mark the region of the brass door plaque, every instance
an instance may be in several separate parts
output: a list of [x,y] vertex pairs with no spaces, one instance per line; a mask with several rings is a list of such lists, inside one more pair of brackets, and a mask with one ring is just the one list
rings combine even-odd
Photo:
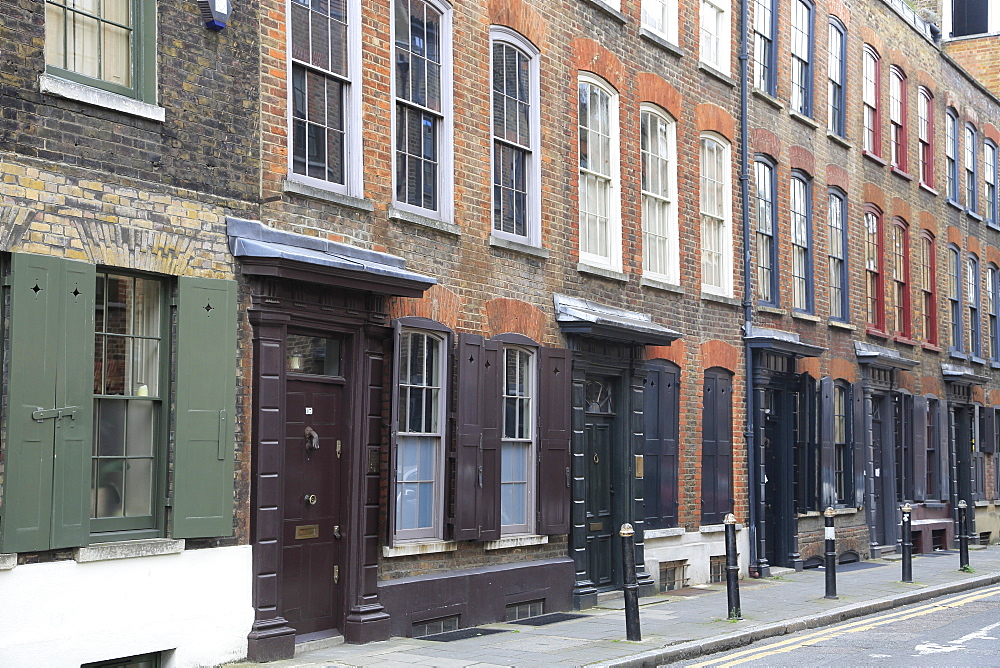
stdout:
[[635,455],[635,478],[639,479],[644,477],[644,455]]
[[603,522],[592,522],[589,526],[589,531],[599,531],[603,530]]
[[312,525],[303,525],[295,527],[295,540],[317,538],[319,537],[319,524],[314,524]]

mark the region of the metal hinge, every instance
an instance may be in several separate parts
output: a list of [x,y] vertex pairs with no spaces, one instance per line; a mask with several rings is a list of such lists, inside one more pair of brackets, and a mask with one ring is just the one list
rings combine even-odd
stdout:
[[46,409],[38,408],[32,412],[32,418],[39,423],[46,419],[59,419],[64,417],[68,417],[74,420],[78,409],[75,405],[74,406]]

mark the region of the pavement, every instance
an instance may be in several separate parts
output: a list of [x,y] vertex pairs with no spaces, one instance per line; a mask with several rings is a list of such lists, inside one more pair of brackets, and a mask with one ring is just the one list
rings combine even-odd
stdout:
[[728,620],[726,584],[693,586],[640,599],[641,642],[626,641],[623,599],[620,592],[603,593],[596,608],[489,625],[419,639],[399,638],[362,645],[344,644],[339,637],[298,644],[295,658],[263,664],[245,663],[229,664],[233,668],[248,668],[252,666],[287,667],[438,666],[444,668],[507,666],[579,666],[634,667],[670,664],[745,645],[761,639],[822,626],[924,600],[1000,582],[1000,545],[970,550],[971,573],[959,571],[959,552],[951,551],[913,556],[912,566],[913,583],[902,583],[900,556],[837,566],[837,600],[825,599],[825,574],[821,568],[797,572],[790,569],[772,569],[772,578],[740,580],[742,620]]

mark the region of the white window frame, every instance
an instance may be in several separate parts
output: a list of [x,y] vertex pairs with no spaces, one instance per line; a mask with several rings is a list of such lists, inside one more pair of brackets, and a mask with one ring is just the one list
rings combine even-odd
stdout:
[[[731,74],[731,0],[701,0],[699,20],[700,25],[699,40],[699,57],[701,61],[710,67],[726,75]],[[714,54],[708,53],[705,45],[706,35],[717,40],[717,47]],[[706,26],[707,11],[713,10],[718,12],[715,26]],[[708,28],[714,28],[714,32]]]
[[[397,112],[396,79],[394,67],[390,65],[391,142],[390,149],[392,157],[392,206],[401,211],[444,222],[454,222],[454,124],[453,101],[453,11],[451,6],[437,0],[420,0],[441,12],[441,126],[438,135],[438,211],[412,205],[396,198],[396,142]],[[395,46],[392,40],[393,30],[390,26],[390,63],[395,61]],[[395,3],[400,0],[392,0],[391,16],[394,16]],[[390,18],[391,25],[395,18]]]
[[880,58],[871,48],[865,48],[863,52],[863,92],[862,99],[864,112],[863,121],[863,149],[872,154],[877,155],[880,149],[881,117],[879,94],[880,88],[878,80],[881,74]]
[[[450,391],[448,369],[448,358],[450,354],[448,337],[440,332],[426,330],[403,328],[399,338],[401,348],[407,335],[416,334],[437,340],[439,347],[438,371],[440,380],[438,394],[438,432],[408,432],[403,430],[399,423],[398,407],[394,406],[396,441],[394,457],[399,458],[403,446],[401,440],[409,436],[422,437],[430,436],[438,438],[438,448],[435,457],[432,521],[432,526],[401,530],[393,517],[394,534],[393,540],[399,542],[442,539],[443,535],[443,526],[445,483],[445,469],[444,465],[447,434],[447,400]],[[393,472],[391,494],[397,494],[400,472],[395,460],[390,462]],[[399,365],[402,357],[401,349],[395,351],[396,376],[399,380],[396,391],[401,393],[403,384]],[[398,514],[400,506],[398,500],[393,506],[393,512]]]
[[[347,10],[347,40],[348,68],[344,94],[345,170],[345,184],[343,185],[293,172],[293,104],[292,73],[293,65],[291,28],[286,31],[286,55],[287,107],[286,111],[287,145],[287,180],[357,198],[364,198],[363,144],[362,137],[362,103],[360,91],[362,74],[361,51],[361,13],[359,0],[346,0]],[[294,0],[285,0],[286,21],[290,24],[291,8]],[[317,69],[307,64],[306,69]]]
[[[654,116],[667,127],[667,148],[665,156],[657,156],[667,161],[667,192],[666,196],[643,189],[641,194],[643,218],[643,273],[654,280],[660,280],[677,286],[680,282],[679,259],[679,235],[677,209],[678,205],[676,135],[676,121],[665,111],[653,104],[643,104],[640,108],[640,118],[644,113]],[[667,243],[665,263],[666,271],[659,272],[648,269],[651,245],[646,243],[649,231],[645,205],[647,198],[654,199],[666,204],[667,212],[664,233]]]
[[[501,43],[513,46],[528,56],[529,66],[529,141],[528,154],[526,162],[527,198],[525,235],[519,235],[495,229],[493,218],[494,191],[492,177],[493,169],[490,178],[491,205],[490,212],[490,227],[492,236],[541,247],[541,215],[540,96],[540,52],[534,45],[520,34],[506,26],[490,26],[490,92],[491,118],[493,105],[492,86],[493,65],[492,58],[494,43]],[[491,119],[491,159],[495,161],[496,157],[493,153],[493,147],[496,141],[492,131]]]
[[[608,211],[608,241],[609,258],[583,251],[583,231],[582,218],[578,223],[580,258],[580,264],[621,272],[622,264],[621,192],[620,142],[619,109],[620,100],[618,91],[605,80],[589,72],[580,72],[578,79],[578,92],[580,83],[602,88],[609,97],[609,121],[610,143]],[[579,207],[581,218],[584,212],[583,201],[582,168],[577,164]],[[578,139],[580,128],[580,121],[578,117]]]
[[[503,459],[503,450],[510,443],[521,443],[529,441],[525,464],[526,477],[525,524],[503,524],[502,512],[503,496],[503,483],[502,463],[500,475],[501,535],[534,535],[537,499],[536,488],[537,437],[538,387],[538,351],[524,346],[506,345],[503,347],[501,401],[501,463]],[[507,351],[528,355],[527,368],[531,376],[527,384],[527,398],[529,402],[527,413],[529,439],[508,438],[503,431],[507,423],[506,416],[507,397],[522,399],[526,397],[506,394]]]
[[[704,132],[700,134],[699,149],[699,204],[702,247],[702,291],[709,294],[728,297],[732,297],[733,283],[732,197],[731,191],[732,187],[732,146],[728,140],[715,132]],[[704,213],[704,185],[706,180],[704,158],[705,146],[707,141],[715,142],[721,146],[722,191],[723,195],[722,246],[718,251],[720,256],[721,285],[713,285],[705,282],[705,254],[708,250],[705,237],[704,218],[708,214]]]
[[[677,0],[642,0],[641,17],[642,27],[659,36],[672,44],[678,44],[678,15]],[[653,22],[655,16],[656,23]]]

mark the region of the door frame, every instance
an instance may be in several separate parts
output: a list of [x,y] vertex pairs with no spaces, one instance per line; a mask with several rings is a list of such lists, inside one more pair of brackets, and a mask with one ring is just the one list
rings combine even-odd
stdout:
[[287,390],[285,363],[285,343],[289,332],[344,337],[344,438],[341,491],[342,535],[339,630],[349,642],[366,642],[388,638],[388,616],[378,599],[375,578],[365,577],[377,569],[377,551],[364,549],[372,536],[378,536],[378,512],[369,512],[368,499],[378,498],[382,400],[387,390],[383,359],[391,342],[391,329],[386,326],[385,299],[378,295],[279,278],[250,276],[250,290],[253,303],[248,312],[253,344],[251,442],[250,538],[253,549],[253,603],[256,617],[248,637],[248,654],[256,662],[290,657],[294,655],[295,632],[280,614],[281,525],[283,516],[285,395]]

